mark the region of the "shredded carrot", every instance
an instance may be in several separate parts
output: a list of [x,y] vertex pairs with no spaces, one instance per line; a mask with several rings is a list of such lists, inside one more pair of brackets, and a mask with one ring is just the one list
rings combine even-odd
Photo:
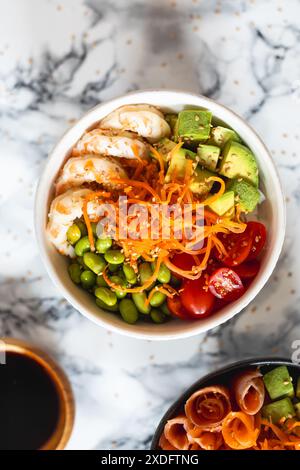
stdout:
[[150,148],[152,152],[153,157],[159,162],[160,169],[159,176],[161,185],[164,181],[164,163],[163,158],[156,148],[155,148],[152,146],[150,146]]
[[139,157],[139,153],[138,148],[136,143],[133,143],[132,146],[132,150],[135,157],[139,162],[142,162],[142,160],[140,156]]
[[211,181],[220,183],[220,188],[218,192],[212,196],[211,196],[202,202],[203,205],[209,205],[216,201],[217,200],[224,194],[225,190],[225,182],[220,177],[214,176],[212,176],[206,179],[207,182],[211,182]]

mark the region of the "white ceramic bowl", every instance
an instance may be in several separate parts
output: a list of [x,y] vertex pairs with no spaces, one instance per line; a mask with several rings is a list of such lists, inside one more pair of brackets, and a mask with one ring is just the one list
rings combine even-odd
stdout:
[[[92,109],[64,134],[49,156],[43,173],[40,179],[36,195],[35,208],[35,224],[36,234],[41,256],[51,278],[58,287],[63,295],[75,308],[92,321],[111,330],[133,337],[152,340],[162,340],[183,338],[202,333],[217,326],[233,317],[250,303],[259,292],[267,281],[273,271],[281,251],[285,230],[285,210],[284,199],[278,176],[271,157],[263,142],[244,120],[225,107],[205,97],[179,91],[150,90],[131,93],[99,105]],[[255,155],[259,166],[261,187],[266,197],[265,202],[258,207],[258,218],[266,224],[268,231],[268,240],[260,271],[251,286],[241,298],[210,317],[198,321],[186,322],[175,320],[160,325],[141,322],[135,325],[129,325],[116,315],[102,311],[95,305],[93,297],[73,284],[67,273],[67,259],[59,254],[47,239],[45,230],[49,205],[53,196],[53,184],[62,164],[67,157],[70,150],[84,132],[109,113],[120,106],[138,103],[147,103],[161,108],[166,111],[178,112],[183,109],[196,107],[209,109],[213,114],[215,121],[223,122],[234,129],[251,149]]]

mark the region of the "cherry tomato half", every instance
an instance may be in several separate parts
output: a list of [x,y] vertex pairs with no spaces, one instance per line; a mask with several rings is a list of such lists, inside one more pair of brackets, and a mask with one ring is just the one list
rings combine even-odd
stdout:
[[167,299],[167,305],[172,315],[173,315],[183,320],[191,320],[191,319],[188,313],[183,306],[179,297],[180,296],[176,296]]
[[241,297],[245,291],[243,284],[240,278],[236,273],[236,272],[229,268],[220,268],[210,277],[209,282],[209,289],[211,293],[219,299],[223,299],[227,301],[233,301]]
[[242,263],[248,258],[252,245],[253,236],[252,231],[247,225],[246,230],[242,233],[238,233],[220,234],[219,237],[220,240],[223,244],[228,254],[226,257],[222,255],[216,250],[214,251],[216,258],[228,267],[232,267],[238,265]]
[[260,268],[260,263],[258,260],[254,259],[252,260],[248,260],[245,262],[235,267],[234,270],[242,280],[247,279],[251,279],[255,277],[258,273]]
[[182,286],[182,290],[180,294],[180,299],[184,308],[185,308],[188,313],[190,317],[197,319],[198,318],[203,318],[207,316],[212,312],[215,301],[214,295],[209,291],[203,275],[199,280],[185,280]]
[[248,260],[252,260],[258,257],[264,247],[266,240],[267,236],[266,227],[262,223],[254,221],[250,221],[249,223],[248,221],[247,227],[252,233],[252,246],[249,253]]
[[[174,255],[171,261],[175,266],[183,270],[192,270],[193,266],[197,265],[193,256],[187,253],[182,252]],[[173,273],[174,276],[178,278],[182,278],[183,277],[176,273]]]

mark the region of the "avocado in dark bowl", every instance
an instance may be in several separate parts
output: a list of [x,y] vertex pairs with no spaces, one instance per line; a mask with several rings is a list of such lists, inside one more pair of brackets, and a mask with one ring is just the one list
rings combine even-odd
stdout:
[[246,369],[253,368],[259,368],[263,376],[264,375],[278,367],[283,366],[287,367],[293,383],[295,387],[300,376],[300,364],[294,363],[287,359],[281,358],[260,358],[256,359],[251,359],[240,361],[208,374],[197,381],[182,394],[169,408],[162,418],[155,432],[151,445],[151,450],[159,450],[159,438],[163,432],[166,422],[176,416],[184,410],[184,405],[188,398],[196,391],[202,388],[212,385],[226,385],[230,383],[232,378]]

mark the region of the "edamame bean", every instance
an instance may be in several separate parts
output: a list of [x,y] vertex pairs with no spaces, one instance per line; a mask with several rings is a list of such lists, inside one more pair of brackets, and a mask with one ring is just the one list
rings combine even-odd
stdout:
[[76,243],[75,248],[75,253],[78,257],[82,257],[84,254],[86,252],[90,250],[90,243],[88,237],[89,236],[84,236]]
[[145,315],[147,315],[150,313],[151,309],[150,305],[148,304],[149,305],[146,304],[147,296],[145,292],[140,292],[138,293],[132,293],[132,299],[134,302],[139,312]]
[[82,286],[86,289],[91,289],[96,283],[96,276],[92,271],[88,270],[84,270],[81,274],[81,276],[80,277]]
[[76,284],[80,284],[81,269],[79,264],[75,263],[73,263],[69,265],[68,269],[69,275],[72,281]]
[[86,268],[86,266],[85,266],[83,261],[83,257],[77,257],[76,260],[81,267]]
[[124,261],[125,257],[123,253],[119,250],[108,250],[104,255],[106,261],[111,264],[116,265],[122,264]]
[[98,307],[111,312],[118,312],[119,310],[119,306],[117,302],[114,306],[109,306],[107,305],[101,300],[97,298],[96,299],[96,303]]
[[103,302],[105,303],[103,304],[110,306],[114,306],[117,302],[117,297],[115,293],[109,288],[105,287],[99,287],[95,289],[95,296]]
[[126,263],[124,263],[122,269],[123,267],[123,272],[127,281],[132,285],[136,284],[137,280],[137,276],[135,272],[133,267]]
[[76,224],[79,228],[81,233],[81,237],[83,237],[87,235],[87,229],[85,223],[80,220],[77,219],[76,222]]
[[156,291],[152,296],[150,301],[150,305],[153,307],[158,307],[163,304],[166,299],[166,295],[159,291]]
[[108,285],[106,281],[105,280],[102,275],[98,275],[96,281],[97,286],[100,287],[107,287]]
[[[162,283],[169,283],[171,278],[171,273],[170,271],[165,264],[162,263],[160,266],[159,271],[157,276],[157,280]],[[151,263],[151,265],[154,272],[155,267],[155,263]]]
[[110,249],[112,245],[112,239],[108,238],[98,238],[96,242],[96,251],[102,254],[106,253],[106,251]]
[[160,306],[160,310],[166,315],[170,316],[171,314],[171,313],[168,307],[167,302],[165,302]]
[[67,231],[67,239],[71,245],[74,245],[80,240],[81,236],[81,232],[79,228],[76,224],[72,224]]
[[113,264],[109,264],[108,267],[109,271],[112,273],[116,273],[119,269],[120,266],[118,265]]
[[120,289],[114,289],[114,293],[115,292],[118,299],[122,299],[126,297],[127,293],[127,292],[121,289],[122,287],[125,288],[126,286],[123,279],[119,276],[118,275],[114,275],[110,277],[110,279],[113,283],[118,285],[119,287],[120,285]]
[[138,311],[134,303],[131,299],[122,299],[119,305],[120,312],[122,317],[124,321],[130,324],[135,324],[138,319],[139,316]]
[[[148,262],[144,262],[139,265],[140,284],[142,285],[145,284],[152,275],[153,274],[151,266]],[[151,284],[147,290],[149,290],[152,286]]]
[[86,266],[93,271],[97,275],[101,274],[104,270],[106,266],[106,263],[102,256],[100,256],[94,253],[88,252],[83,254],[83,260]]
[[164,322],[166,318],[164,313],[161,311],[157,309],[152,309],[150,313],[151,318],[153,322],[159,324]]

